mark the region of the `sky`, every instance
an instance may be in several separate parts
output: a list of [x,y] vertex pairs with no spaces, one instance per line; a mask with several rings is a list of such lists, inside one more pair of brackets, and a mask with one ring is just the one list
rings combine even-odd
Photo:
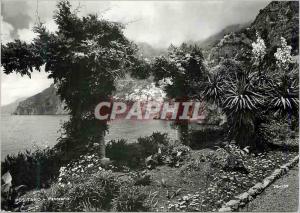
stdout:
[[[264,8],[270,1],[264,0],[235,0],[179,1],[95,1],[83,0],[81,1],[71,1],[74,8],[79,8],[79,15],[82,16],[92,13],[97,13],[103,18],[113,21],[117,21],[123,23],[126,27],[124,33],[128,38],[136,42],[145,42],[157,48],[166,48],[171,44],[178,45],[185,41],[193,40],[197,41],[202,40],[220,31],[227,26],[234,24],[242,24],[254,20],[260,9]],[[1,5],[1,39],[3,44],[18,39],[28,42],[32,41],[35,35],[32,31],[32,28],[36,22],[38,17],[43,22],[50,31],[54,32],[58,29],[52,18],[57,1],[35,0],[2,0]],[[47,74],[43,70],[40,72],[34,72],[31,78],[14,74],[6,75],[1,72],[1,105],[6,105],[20,98],[31,96],[50,86],[53,81],[47,78]]]

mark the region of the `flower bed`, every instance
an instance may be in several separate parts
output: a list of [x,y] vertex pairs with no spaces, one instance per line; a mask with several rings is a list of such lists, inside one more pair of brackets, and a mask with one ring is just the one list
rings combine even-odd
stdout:
[[206,182],[207,187],[195,193],[183,195],[176,201],[171,202],[163,208],[167,211],[216,211],[226,203],[236,196],[252,187],[258,182],[262,181],[266,177],[270,175],[273,171],[281,166],[297,155],[297,153],[285,153],[278,151],[273,151],[266,153],[258,154],[257,156],[253,154],[249,155],[244,163],[249,170],[249,174],[244,174],[239,172],[229,171],[225,171],[221,169],[213,168],[211,169],[209,177]]
[[[61,167],[58,181],[54,183],[50,189],[37,191],[33,193],[29,193],[22,198],[26,199],[30,198],[32,202],[24,202],[25,207],[24,210],[46,211],[55,210],[64,210],[71,208],[74,210],[93,210],[94,207],[98,210],[131,210],[136,207],[136,210],[163,211],[216,211],[223,206],[242,193],[247,191],[257,183],[262,181],[275,170],[295,157],[298,153],[294,152],[270,151],[265,153],[255,154],[249,154],[234,145],[227,146],[216,150],[206,149],[196,151],[192,150],[181,159],[178,164],[171,164],[165,163],[144,171],[134,171],[128,168],[121,170],[112,166],[103,167],[98,156],[93,154],[81,156],[78,160],[70,163],[65,167]],[[186,147],[176,146],[172,148],[176,157],[180,156]],[[127,200],[134,203],[124,209],[121,208]],[[86,198],[88,203],[76,201],[82,197]],[[108,193],[110,196],[110,200],[103,201],[102,198],[107,197]],[[45,200],[41,203],[34,201],[41,198]],[[53,198],[61,198],[67,200],[50,200]],[[132,194],[121,193],[125,189]],[[104,183],[108,183],[112,186],[107,188]],[[109,201],[108,207],[103,205]],[[232,168],[232,158],[234,163]],[[111,193],[110,189],[114,189]],[[101,194],[100,198],[97,194]]]

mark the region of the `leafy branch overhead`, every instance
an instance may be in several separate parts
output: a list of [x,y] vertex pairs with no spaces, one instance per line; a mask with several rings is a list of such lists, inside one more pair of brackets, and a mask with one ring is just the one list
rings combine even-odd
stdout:
[[55,84],[58,89],[58,94],[65,103],[71,117],[69,122],[65,123],[64,128],[66,137],[60,140],[58,147],[62,148],[64,143],[71,143],[84,148],[85,144],[98,142],[104,137],[104,133],[107,129],[106,122],[96,120],[94,117],[94,107],[101,101],[108,100],[115,90],[116,81],[127,73],[139,69],[139,66],[145,66],[145,61],[137,55],[137,47],[123,35],[123,26],[119,23],[111,22],[103,19],[95,15],[89,15],[81,17],[76,13],[79,11],[73,11],[70,2],[64,0],[58,2],[57,9],[53,18],[59,29],[54,33],[47,31],[46,27],[41,23],[34,27],[34,31],[38,36],[29,44],[18,40],[2,45],[2,53],[1,58],[5,73],[8,74],[14,72],[29,76],[35,70],[40,70],[44,65],[49,78],[53,78]]

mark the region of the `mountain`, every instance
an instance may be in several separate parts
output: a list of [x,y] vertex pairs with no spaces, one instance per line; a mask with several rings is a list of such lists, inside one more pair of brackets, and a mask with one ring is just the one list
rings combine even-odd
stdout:
[[258,32],[264,40],[265,40],[269,56],[273,56],[280,43],[280,38],[283,37],[287,40],[288,44],[292,46],[292,55],[299,55],[299,50],[298,46],[299,42],[299,1],[273,1],[267,5],[263,10],[262,8],[253,22],[247,27],[235,32],[231,32],[227,34],[214,45],[209,52],[208,57],[209,60],[216,64],[223,58],[236,58],[241,57],[252,51],[252,42],[256,40],[256,32]]
[[206,50],[214,46],[226,35],[232,32],[236,32],[240,31],[240,30],[248,27],[249,25],[250,27],[251,22],[249,22],[242,24],[238,24],[230,25],[226,27],[219,32],[203,40],[195,42],[187,42],[190,43],[197,44],[197,45],[205,50]]
[[18,99],[12,103],[5,105],[1,106],[1,114],[13,114],[17,108],[20,102],[26,99],[27,98],[20,98]]
[[149,44],[145,42],[139,42],[138,44],[137,42],[138,49],[139,47],[139,52],[144,58],[148,58],[151,59],[155,57],[166,53],[167,52],[166,49],[156,48],[155,48]]
[[19,102],[19,103],[16,109],[13,113],[13,114],[20,115],[44,115],[63,114],[67,114],[66,110],[64,110],[64,105],[57,94],[56,93],[56,89],[53,84],[50,87],[35,95],[26,99],[23,101]]

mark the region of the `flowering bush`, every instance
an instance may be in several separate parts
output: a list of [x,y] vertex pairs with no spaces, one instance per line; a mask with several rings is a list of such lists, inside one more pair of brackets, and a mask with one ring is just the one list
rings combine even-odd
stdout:
[[257,38],[256,42],[253,42],[252,45],[252,52],[254,60],[254,64],[257,65],[259,65],[262,61],[266,53],[266,46],[263,39],[262,39],[258,33],[257,31],[256,34]]
[[[87,155],[81,156],[79,160],[78,161],[74,161],[70,163],[65,167],[61,167],[59,171],[58,183],[63,187],[66,185],[71,185],[72,183],[71,182],[75,180],[91,174],[95,173],[99,171],[105,171],[101,164],[100,159],[98,155],[92,154],[91,155]],[[111,170],[112,169],[114,168],[113,166],[109,166]]]
[[282,69],[285,70],[287,70],[289,66],[293,61],[291,54],[292,47],[288,45],[285,39],[286,38],[281,37],[281,47],[277,48],[276,54],[275,52],[274,55],[277,61],[276,62],[277,66]]

